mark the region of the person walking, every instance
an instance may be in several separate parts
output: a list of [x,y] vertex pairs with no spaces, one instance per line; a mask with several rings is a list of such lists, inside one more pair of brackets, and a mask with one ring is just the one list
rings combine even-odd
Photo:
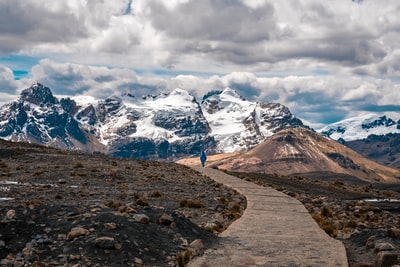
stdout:
[[202,151],[200,157],[201,164],[203,168],[205,167],[205,163],[207,159],[207,157],[205,151]]

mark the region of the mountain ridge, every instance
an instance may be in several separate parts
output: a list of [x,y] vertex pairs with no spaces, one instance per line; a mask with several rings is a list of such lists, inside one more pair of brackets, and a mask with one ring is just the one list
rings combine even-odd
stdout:
[[341,143],[368,158],[386,166],[396,168],[400,168],[400,162],[398,159],[400,155],[400,123],[399,114],[383,114],[371,113],[368,114],[343,120],[326,126],[319,130],[320,133],[333,139]]
[[400,119],[393,119],[385,114],[370,113],[346,119],[327,125],[319,130],[318,132],[335,140],[351,141],[365,139],[370,135],[383,135],[391,133],[400,133]]
[[304,127],[303,123],[291,113],[288,108],[278,103],[260,103],[247,101],[234,90],[229,88],[208,94],[200,102],[185,90],[177,88],[167,94],[149,95],[138,97],[130,93],[118,96],[111,96],[105,99],[96,99],[92,97],[80,96],[59,99],[53,96],[51,89],[39,83],[35,83],[30,87],[22,91],[18,99],[0,107],[0,138],[13,141],[24,141],[43,144],[65,149],[74,149],[91,152],[95,151],[120,157],[150,159],[173,159],[198,154],[205,149],[211,154],[249,149],[274,133],[286,127]]

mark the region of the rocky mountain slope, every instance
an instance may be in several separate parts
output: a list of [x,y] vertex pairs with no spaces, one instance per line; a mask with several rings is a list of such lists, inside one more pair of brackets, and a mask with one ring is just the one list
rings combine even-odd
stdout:
[[391,133],[384,135],[371,135],[366,138],[361,140],[347,141],[343,141],[343,144],[352,149],[356,151],[366,157],[375,161],[379,163],[390,167],[400,169],[400,134]]
[[400,168],[400,161],[398,160],[400,155],[400,120],[396,119],[396,116],[389,117],[388,115],[369,114],[367,115],[353,118],[341,121],[327,126],[320,130],[322,134],[338,141],[366,157],[384,165],[396,168]]
[[[346,175],[348,180],[351,177],[370,182],[395,182],[400,175],[400,171],[386,167],[365,158],[359,154],[341,144],[323,136],[311,130],[303,128],[289,128],[281,131],[268,138],[262,143],[247,152],[239,153],[224,159],[214,161],[211,165],[220,169],[232,171],[247,172],[276,173],[282,175],[312,173],[333,173]],[[330,176],[325,174],[319,176]]]
[[120,157],[151,159],[174,159],[180,157],[199,154],[201,150],[206,150],[210,153],[243,150],[253,147],[278,130],[290,126],[303,126],[302,122],[291,114],[287,108],[280,104],[250,102],[245,100],[232,89],[227,88],[223,91],[208,93],[200,103],[186,91],[177,88],[168,94],[142,96],[138,97],[128,93],[121,96],[112,96],[106,99],[97,99],[83,96],[59,99],[54,97],[50,89],[41,84],[37,83],[22,91],[19,99],[0,107],[0,138],[15,141],[27,141],[62,148],[104,153]]

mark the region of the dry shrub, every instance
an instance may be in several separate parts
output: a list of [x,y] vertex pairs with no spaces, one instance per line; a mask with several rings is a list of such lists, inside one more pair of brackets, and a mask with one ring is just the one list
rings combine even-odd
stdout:
[[177,263],[178,267],[185,267],[188,262],[190,261],[191,257],[191,252],[188,250],[184,251],[186,252],[178,253],[176,256]]
[[218,224],[216,223],[211,226],[205,227],[205,230],[209,232],[214,234],[215,233],[221,233],[224,229],[223,225],[218,223]]
[[219,203],[224,205],[228,203],[227,199],[226,198],[222,196],[222,198],[221,196],[218,200]]
[[332,213],[331,209],[325,206],[323,206],[321,210],[321,215],[325,217],[332,217]]
[[229,206],[229,211],[225,214],[227,214],[229,218],[235,220],[240,218],[241,216],[241,209],[240,205],[236,202],[231,202]]
[[162,197],[163,195],[163,193],[161,191],[157,190],[154,191],[150,193],[150,197],[157,198]]
[[326,233],[332,237],[336,237],[337,235],[337,230],[333,225],[330,220],[323,216],[321,215],[315,214],[311,217],[317,222],[321,229],[323,229]]
[[119,209],[118,208],[123,205],[122,203],[111,200],[106,203],[105,204],[107,207]]
[[179,205],[180,207],[195,208],[200,208],[204,207],[204,204],[202,202],[189,199],[182,199],[179,201]]
[[111,177],[116,177],[117,175],[117,169],[113,168],[111,170],[110,168],[108,175]]
[[149,204],[146,199],[142,198],[138,198],[140,199],[137,199],[135,203],[137,204],[135,205],[144,206],[149,206]]
[[5,168],[9,166],[5,163],[1,161],[0,162],[0,168]]
[[346,223],[346,227],[352,228],[356,228],[357,226],[357,222],[353,220],[351,220]]
[[83,164],[79,162],[80,163],[76,163],[74,167],[76,169],[80,168],[84,168],[84,165]]

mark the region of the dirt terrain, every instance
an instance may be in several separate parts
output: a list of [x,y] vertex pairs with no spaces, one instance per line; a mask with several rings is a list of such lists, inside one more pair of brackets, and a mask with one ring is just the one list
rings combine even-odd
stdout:
[[234,191],[228,189],[199,173],[179,164],[145,161],[118,159],[104,156],[63,151],[37,146],[0,141],[0,266],[175,266],[202,252],[203,247],[210,247],[218,241],[217,233],[223,230],[234,220],[238,218],[245,207],[245,199]]
[[[240,216],[246,204],[243,197],[195,171],[180,164],[111,158],[104,155],[62,151],[38,146],[0,141],[0,266],[182,266],[191,258],[202,253],[204,248],[218,245],[219,239],[217,234]],[[235,173],[238,177],[266,186],[271,186],[300,200],[325,230],[343,242],[347,250],[350,266],[375,266],[378,252],[375,245],[383,243],[393,245],[392,252],[399,253],[400,242],[399,217],[399,203],[368,203],[361,200],[372,198],[387,198],[400,199],[398,186],[352,182],[346,183],[346,177],[339,177],[332,174],[313,173],[310,177]],[[330,178],[325,180],[318,179],[322,176]]]

